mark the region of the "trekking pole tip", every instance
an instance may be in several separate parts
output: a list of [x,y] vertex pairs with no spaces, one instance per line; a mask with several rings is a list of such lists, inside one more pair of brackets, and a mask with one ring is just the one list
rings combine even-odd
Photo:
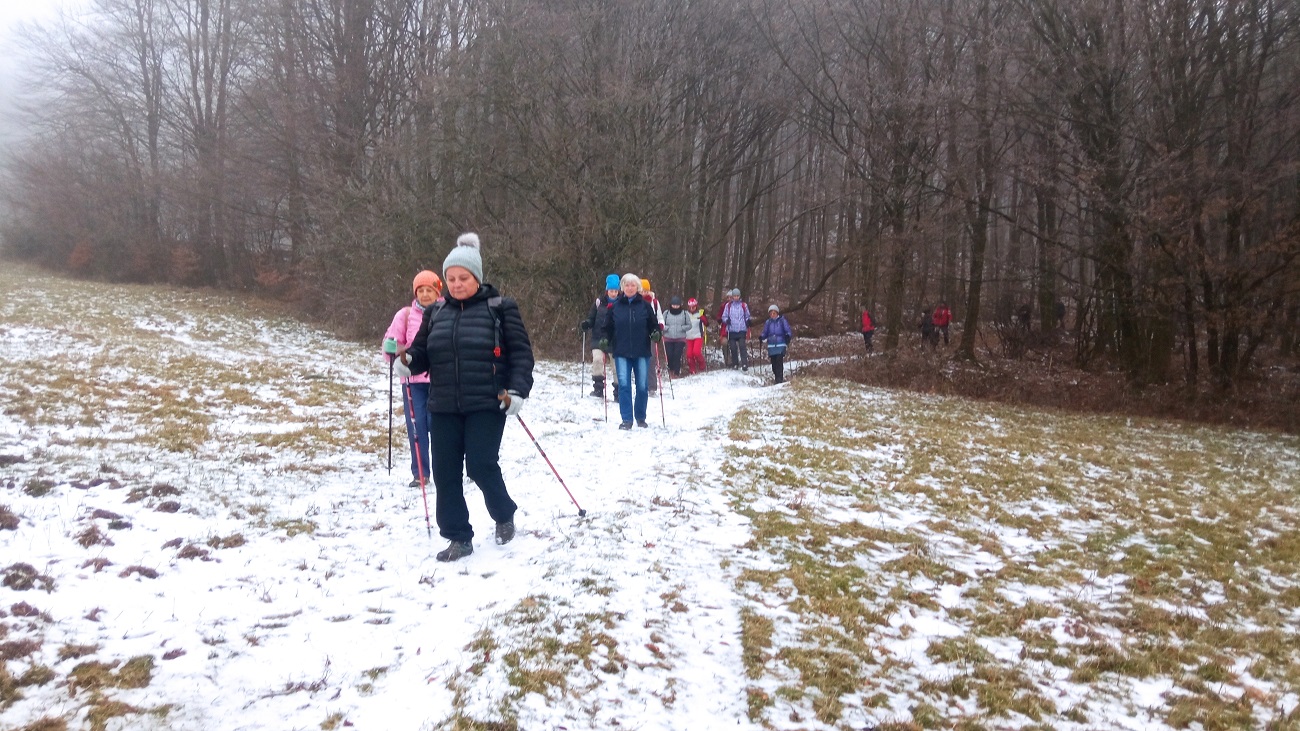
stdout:
[[580,509],[579,512],[579,517],[586,517],[587,513],[588,512],[584,509]]

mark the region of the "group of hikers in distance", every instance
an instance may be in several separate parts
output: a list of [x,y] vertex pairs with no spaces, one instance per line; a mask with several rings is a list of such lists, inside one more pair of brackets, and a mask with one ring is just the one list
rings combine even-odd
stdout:
[[[952,321],[952,313],[946,302],[940,301],[933,310],[923,309],[919,325],[923,345],[937,347],[941,335],[945,346],[949,344],[949,328]],[[861,315],[861,326],[860,331],[863,337],[865,349],[867,354],[873,353],[873,338],[876,327],[873,316],[868,308],[863,308]]]
[[[695,298],[671,297],[667,311],[662,308],[647,279],[629,273],[622,276],[610,273],[605,280],[605,291],[595,299],[586,318],[579,323],[580,330],[591,337],[592,397],[607,399],[608,359],[613,358],[614,398],[618,401],[621,419],[619,428],[648,427],[646,416],[648,400],[659,392],[659,343],[663,345],[668,378],[681,378],[684,370],[691,376],[708,368],[704,352],[710,321]],[[748,342],[751,314],[738,289],[731,289],[718,314],[719,334],[727,343],[725,361],[731,368],[748,371]],[[785,352],[792,338],[792,330],[776,304],[772,304],[759,339],[767,345],[776,384],[784,382],[783,361]]]

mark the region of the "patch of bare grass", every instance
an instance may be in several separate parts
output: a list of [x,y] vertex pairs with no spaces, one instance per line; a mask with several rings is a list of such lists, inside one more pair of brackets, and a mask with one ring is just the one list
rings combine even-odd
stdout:
[[[1020,717],[1042,724],[1103,722],[1104,703],[1058,709],[1049,699],[1056,669],[1116,704],[1128,703],[1116,678],[1166,679],[1181,689],[1161,710],[1171,722],[1239,726],[1245,717],[1233,698],[1252,691],[1238,671],[1244,662],[1271,699],[1300,691],[1300,644],[1286,627],[1300,611],[1300,582],[1293,570],[1300,548],[1300,512],[1295,507],[1299,439],[1113,417],[1041,412],[986,403],[864,391],[845,394],[843,386],[801,377],[770,417],[743,410],[730,426],[737,464],[770,468],[725,470],[740,510],[752,518],[755,538],[749,548],[767,553],[775,567],[742,567],[738,587],[750,600],[743,616],[747,627],[792,614],[800,619],[789,632],[742,632],[747,671],[755,672],[750,713],[764,719],[775,695],[828,725],[840,722],[849,706],[872,707],[851,689],[870,683],[906,688],[915,665],[872,654],[938,620],[961,631],[929,643],[926,674],[949,677],[914,690],[913,724],[934,725],[931,709],[950,709],[953,696],[975,711],[945,724],[1002,726]],[[1247,726],[1280,722],[1283,705],[1254,702]],[[993,654],[985,644],[1020,648],[1014,659]],[[785,485],[800,486],[806,496],[794,503],[782,492]]]

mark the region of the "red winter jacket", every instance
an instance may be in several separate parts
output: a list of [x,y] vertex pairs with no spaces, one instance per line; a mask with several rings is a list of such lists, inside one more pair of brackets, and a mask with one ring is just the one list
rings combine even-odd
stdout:
[[861,332],[872,332],[875,328],[869,311],[864,309],[861,318]]
[[933,323],[936,327],[945,327],[949,325],[952,319],[951,309],[945,306],[940,306],[935,309],[932,319]]

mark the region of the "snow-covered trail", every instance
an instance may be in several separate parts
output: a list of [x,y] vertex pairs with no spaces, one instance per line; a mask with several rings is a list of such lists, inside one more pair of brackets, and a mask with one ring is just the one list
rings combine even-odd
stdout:
[[[583,519],[521,426],[511,419],[501,448],[504,477],[519,507],[516,541],[497,547],[485,508],[471,482],[465,487],[477,536],[472,557],[442,565],[432,557],[446,542],[427,533],[420,491],[406,487],[406,448],[398,417],[392,475],[385,468],[388,380],[376,348],[342,342],[290,321],[242,319],[147,290],[138,297],[89,297],[82,319],[33,328],[3,319],[3,388],[57,411],[73,408],[59,391],[64,378],[87,378],[76,364],[96,362],[90,381],[114,385],[84,425],[65,415],[30,420],[15,411],[0,414],[0,453],[24,459],[7,467],[0,499],[21,519],[17,531],[0,531],[5,564],[25,562],[55,582],[51,592],[0,590],[3,607],[24,599],[43,614],[10,632],[44,643],[28,660],[66,675],[79,663],[154,657],[153,679],[145,688],[113,688],[110,697],[154,713],[128,716],[132,728],[201,729],[317,728],[332,719],[365,728],[427,729],[459,712],[482,722],[517,714],[520,728],[625,728],[748,727],[734,574],[725,568],[749,535],[746,521],[731,509],[721,473],[728,421],[740,406],[780,393],[760,365],[747,374],[725,371],[678,379],[662,404],[650,402],[650,428],[619,431],[616,403],[608,421],[576,364],[538,363],[536,386],[521,415],[588,515]],[[4,727],[60,716],[76,728],[86,724],[89,694],[54,683],[23,688],[24,698],[4,711]],[[560,677],[526,698],[506,681],[518,658],[559,641],[562,649],[532,660]],[[206,438],[179,451],[161,449],[135,435],[191,423],[206,423]],[[44,298],[58,300],[38,282],[8,296],[5,315],[21,321]],[[41,354],[51,339],[76,341],[79,359],[53,363]],[[175,414],[139,403],[162,391],[189,409]],[[308,375],[285,363],[283,344],[312,356]],[[83,546],[78,539],[93,527],[107,540]],[[27,494],[34,479],[53,485],[43,496]],[[118,322],[112,339],[93,334]]]

